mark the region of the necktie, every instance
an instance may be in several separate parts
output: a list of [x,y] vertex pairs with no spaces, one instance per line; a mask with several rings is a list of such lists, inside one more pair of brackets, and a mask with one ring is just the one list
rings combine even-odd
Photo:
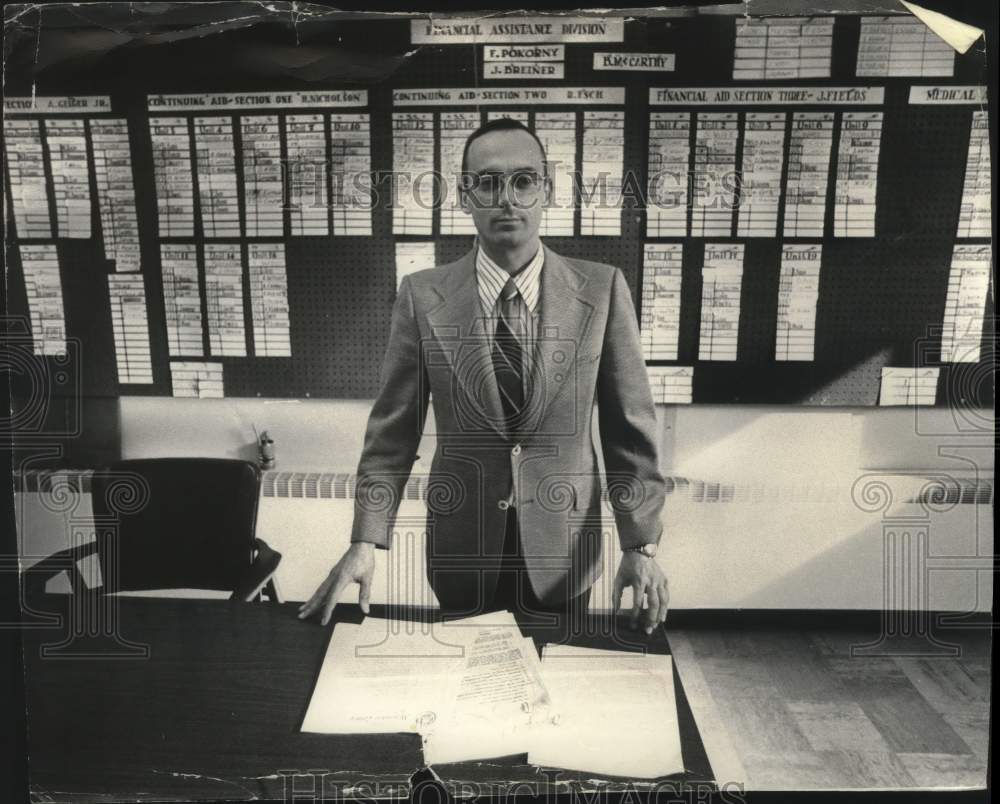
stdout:
[[506,282],[499,300],[499,313],[493,347],[493,364],[502,404],[509,431],[516,430],[525,403],[524,378],[526,370],[525,351],[522,339],[526,331],[526,308],[512,276]]

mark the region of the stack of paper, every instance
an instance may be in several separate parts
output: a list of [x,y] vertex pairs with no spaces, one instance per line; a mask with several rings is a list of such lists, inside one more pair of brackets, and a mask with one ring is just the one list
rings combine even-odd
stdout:
[[478,626],[476,636],[467,646],[468,652],[449,691],[449,702],[440,721],[424,734],[424,758],[428,765],[527,753],[531,744],[530,735],[536,730],[550,724],[555,716],[550,697],[541,679],[541,665],[532,639],[521,635],[512,615],[507,612],[511,622],[502,625]]
[[416,732],[424,737],[425,761],[433,764],[527,752],[526,729],[552,720],[551,703],[540,677],[540,664],[532,639],[523,637],[511,612],[501,612],[435,624],[368,618],[360,625],[341,623],[335,629],[301,730],[309,732],[336,733],[371,733]]
[[409,732],[422,735],[425,763],[439,764],[527,753],[532,764],[643,778],[665,775],[682,770],[670,657],[547,645],[540,663],[532,640],[522,635],[510,611],[433,624],[367,617],[361,625],[342,623],[336,626],[301,730],[337,734]]
[[546,645],[543,651],[542,679],[552,698],[558,716],[555,725],[533,731],[528,758],[530,764],[634,778],[654,778],[680,772],[684,769],[681,751],[670,656],[609,651],[560,645]]

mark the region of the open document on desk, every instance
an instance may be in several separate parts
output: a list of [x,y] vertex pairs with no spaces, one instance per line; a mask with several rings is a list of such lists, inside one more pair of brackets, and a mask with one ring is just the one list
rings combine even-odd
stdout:
[[430,765],[524,754],[532,764],[639,778],[653,778],[683,771],[670,657],[547,644],[540,663],[532,639],[523,636],[512,614],[504,612],[433,624],[367,617],[361,625],[341,623],[335,627],[303,725],[302,731],[341,734],[407,732],[421,734],[425,762]]
[[541,681],[539,660],[532,640],[522,635],[510,611],[432,624],[367,617],[360,625],[341,623],[335,627],[303,724],[302,731],[342,734],[408,732],[421,734],[427,764],[453,762],[527,752],[526,729],[552,720],[550,698]]

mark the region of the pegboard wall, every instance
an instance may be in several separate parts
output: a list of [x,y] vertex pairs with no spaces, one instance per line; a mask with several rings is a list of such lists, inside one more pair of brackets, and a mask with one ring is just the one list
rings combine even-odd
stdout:
[[[939,368],[936,390],[917,401],[937,405],[988,406],[993,402],[993,260],[976,360],[941,360],[955,246],[990,247],[989,231],[961,234],[974,114],[985,108],[980,102],[911,103],[911,91],[925,87],[965,88],[986,84],[985,53],[978,47],[957,56],[947,74],[858,75],[862,17],[841,14],[832,19],[832,44],[827,75],[763,73],[761,78],[736,79],[738,16],[619,17],[620,41],[565,41],[559,44],[561,78],[486,79],[487,44],[414,43],[410,19],[307,19],[298,31],[299,45],[323,54],[323,76],[305,75],[282,56],[295,52],[290,32],[280,24],[211,33],[154,46],[112,51],[82,66],[72,58],[39,72],[14,56],[6,74],[7,96],[106,97],[110,105],[87,113],[26,111],[6,105],[7,162],[21,157],[10,149],[10,120],[38,120],[52,237],[26,231],[22,220],[15,220],[22,174],[5,173],[8,312],[32,320],[37,329],[35,279],[26,281],[22,255],[26,246],[54,246],[67,339],[78,345],[68,369],[65,359],[36,353],[35,361],[74,376],[61,387],[88,397],[176,394],[172,363],[193,361],[221,366],[224,396],[373,398],[397,286],[397,243],[431,243],[436,263],[453,261],[472,248],[472,234],[442,234],[442,212],[437,206],[430,218],[429,233],[393,233],[395,212],[387,183],[394,164],[393,114],[431,113],[434,170],[441,170],[442,113],[523,114],[533,126],[539,113],[567,112],[574,116],[576,167],[584,161],[584,114],[597,111],[622,111],[621,169],[638,193],[625,195],[616,234],[582,234],[581,204],[577,195],[571,235],[542,237],[558,253],[613,264],[623,269],[642,317],[644,252],[649,243],[680,244],[679,306],[675,326],[676,357],[648,358],[649,367],[691,367],[690,400],[704,403],[878,404],[883,367]],[[745,162],[747,114],[781,113],[781,173],[774,236],[738,236],[739,193],[732,205],[728,235],[693,236],[689,204],[682,234],[647,237],[651,113],[687,113],[692,164],[703,147],[698,139],[700,116],[717,112],[734,113],[736,180]],[[248,237],[241,120],[250,114],[276,116],[281,156],[287,165],[289,115],[318,115],[325,120],[326,161],[334,163],[329,115],[365,114],[369,132],[369,161],[377,201],[369,214],[370,234],[295,235],[290,212],[284,212],[281,236]],[[51,121],[125,119],[135,196],[139,267],[133,275],[110,260],[103,242],[93,129],[83,129],[89,168],[90,236],[62,236]],[[784,232],[793,114],[830,111],[833,117],[821,234],[793,238]],[[843,237],[835,229],[844,114],[879,111],[883,125],[874,184],[874,233]],[[788,244],[821,245],[812,359],[776,360],[783,250]],[[239,237],[214,237],[203,225],[195,118],[221,117],[232,127]],[[705,359],[699,343],[706,336],[702,280],[706,244],[743,244],[736,351],[728,359]],[[188,129],[193,225],[190,236],[163,235],[150,118],[179,118]],[[251,244],[283,244],[288,355],[261,355],[249,270]],[[206,276],[205,247],[215,243],[235,245],[241,255],[244,356],[225,354],[210,336],[213,303]],[[178,354],[168,341],[168,307],[175,301],[165,292],[162,246],[193,245],[196,253],[202,354]],[[108,276],[141,276],[150,376],[141,382],[122,381],[121,333],[116,337]],[[207,94],[365,92],[363,103],[218,111],[210,108],[149,110],[149,96]],[[477,99],[403,106],[394,95],[400,89],[608,88],[614,101],[478,103]],[[730,99],[651,105],[650,88],[816,89],[813,101],[793,105]],[[595,70],[596,54],[671,54],[671,69]],[[880,102],[824,101],[823,88],[867,88]],[[79,30],[80,20],[66,22],[61,31]],[[323,190],[332,200],[330,174]]]

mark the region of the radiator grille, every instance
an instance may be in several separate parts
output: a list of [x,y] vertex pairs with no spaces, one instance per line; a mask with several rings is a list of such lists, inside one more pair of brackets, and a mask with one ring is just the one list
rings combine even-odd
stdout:
[[[835,503],[850,500],[850,486],[815,481],[783,484],[714,482],[675,476],[667,476],[667,494],[676,499],[705,504],[744,503],[766,504],[783,503]],[[356,475],[348,473],[290,472],[274,470],[262,474],[262,496],[269,498],[344,500],[355,499]],[[940,506],[991,504],[993,500],[993,479],[969,478],[953,478],[943,482],[930,482],[915,496],[900,502]],[[14,473],[15,491],[50,493],[61,490],[90,493],[93,470],[29,470]],[[428,475],[413,475],[408,481],[404,490],[404,500],[421,500],[425,498],[428,482]],[[605,488],[601,496],[606,503],[608,496]]]

